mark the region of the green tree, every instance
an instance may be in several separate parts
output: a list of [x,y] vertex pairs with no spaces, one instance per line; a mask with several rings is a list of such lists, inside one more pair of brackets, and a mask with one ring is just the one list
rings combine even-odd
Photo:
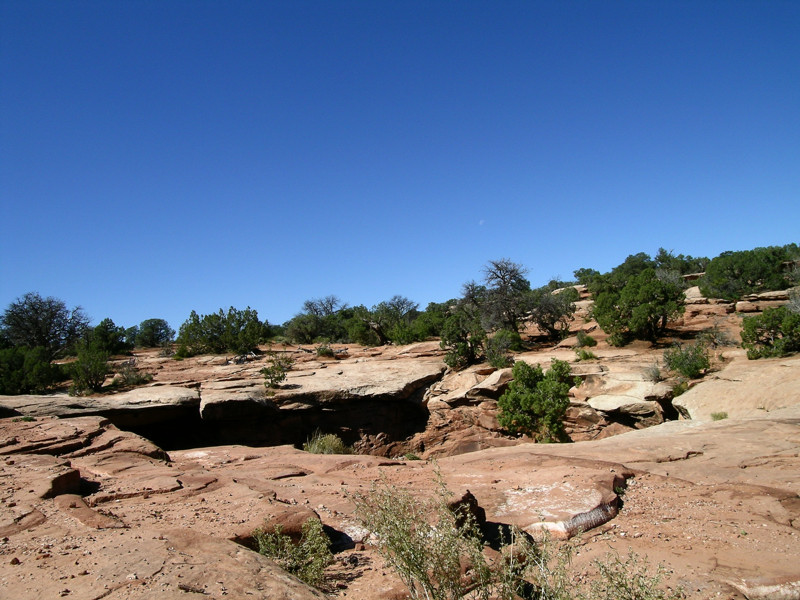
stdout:
[[89,319],[80,307],[69,309],[63,301],[52,297],[43,298],[37,293],[31,292],[11,303],[0,318],[0,333],[12,347],[43,348],[49,360],[68,352],[88,329]]
[[800,351],[800,314],[791,311],[785,306],[767,309],[760,315],[750,316],[743,319],[741,335],[742,345],[747,351],[748,358],[752,359],[783,356]]
[[97,344],[82,339],[77,346],[77,360],[70,365],[73,384],[69,393],[79,395],[89,392],[97,392],[101,390],[108,371],[108,362],[109,354]]
[[710,261],[706,268],[705,274],[699,281],[700,291],[707,297],[721,298],[731,301],[739,300],[744,295],[766,291],[786,289],[792,285],[789,274],[791,264],[800,254],[797,244],[789,244],[784,246],[772,246],[734,252],[724,252]]
[[447,350],[444,360],[447,365],[455,369],[460,369],[476,362],[478,358],[482,356],[486,339],[486,332],[482,324],[482,310],[484,305],[486,292],[485,288],[472,282],[464,285],[463,297],[451,305],[442,327],[440,344],[441,348]]
[[170,326],[166,320],[158,318],[151,318],[141,322],[136,332],[135,339],[136,346],[143,348],[155,348],[163,346],[172,342],[176,333]]
[[486,285],[486,295],[483,307],[483,316],[485,327],[493,329],[504,329],[519,332],[521,322],[528,311],[530,303],[530,283],[525,277],[527,269],[521,265],[513,262],[509,259],[491,260],[484,269],[484,278]]
[[249,307],[240,311],[231,306],[226,314],[221,308],[217,313],[200,316],[193,310],[188,319],[181,325],[177,341],[179,345],[178,356],[188,356],[200,354],[219,354],[228,351],[242,354],[257,350],[257,346],[268,338],[269,330],[268,323],[259,321],[257,312]]
[[577,385],[579,380],[571,377],[571,368],[567,362],[553,359],[549,370],[545,373],[539,365],[533,366],[518,360],[513,367],[513,380],[506,391],[498,401],[499,412],[498,419],[501,426],[513,433],[524,433],[540,441],[559,441],[564,437],[563,418],[569,405],[568,391],[572,385]]
[[521,351],[523,347],[522,341],[520,335],[515,332],[507,330],[500,330],[485,342],[486,350],[486,358],[490,365],[497,368],[505,368],[512,365],[514,361],[512,356],[508,353]]
[[684,256],[683,254],[675,255],[672,250],[668,251],[661,247],[654,258],[655,268],[676,272],[681,275],[695,273],[704,272],[709,262],[709,259],[705,257],[693,257],[689,255]]
[[605,287],[596,297],[592,314],[602,329],[611,335],[610,340],[613,344],[621,345],[631,338],[655,341],[664,331],[669,321],[684,311],[682,289],[673,282],[661,280],[657,276],[655,269],[648,267],[629,278],[622,288],[618,288],[612,283],[601,284]]
[[133,347],[126,340],[126,330],[122,327],[116,326],[111,318],[106,318],[95,327],[87,332],[86,338],[99,349],[111,355],[120,354],[130,351]]
[[0,394],[7,395],[12,395],[32,393],[43,393],[56,383],[65,380],[64,370],[58,365],[51,363],[44,348],[39,347],[35,348],[15,347],[0,350]]
[[530,310],[531,320],[553,340],[562,337],[569,332],[569,325],[576,308],[575,302],[579,299],[578,291],[573,287],[562,288],[558,293],[546,286],[532,291],[530,298]]

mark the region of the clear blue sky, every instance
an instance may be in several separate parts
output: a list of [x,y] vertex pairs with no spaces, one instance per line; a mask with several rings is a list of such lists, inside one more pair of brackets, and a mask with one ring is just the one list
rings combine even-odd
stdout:
[[371,305],[400,293],[424,305],[458,296],[464,282],[479,278],[487,260],[507,257],[528,267],[535,286],[584,266],[606,271],[637,251],[654,254],[660,246],[696,256],[800,240],[800,1],[473,2],[469,1],[74,1],[0,0],[0,307],[31,290],[83,307],[96,323],[106,316],[127,327],[150,317],[165,318],[177,329],[190,313],[250,305],[273,324],[297,314],[306,299],[335,294],[348,303]]

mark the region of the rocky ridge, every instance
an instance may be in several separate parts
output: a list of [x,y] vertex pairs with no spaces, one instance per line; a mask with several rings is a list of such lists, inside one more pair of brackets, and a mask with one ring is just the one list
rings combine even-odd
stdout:
[[[352,496],[380,480],[424,496],[433,492],[437,471],[457,497],[471,493],[491,524],[514,524],[536,535],[544,529],[565,539],[581,531],[574,563],[579,578],[592,571],[591,560],[612,549],[622,553],[633,550],[667,566],[670,585],[682,585],[690,598],[800,598],[800,457],[800,357],[747,362],[742,351],[721,346],[715,352],[715,371],[676,399],[669,385],[648,381],[644,371],[663,350],[639,343],[622,349],[609,347],[591,323],[576,323],[598,338],[597,361],[576,362],[570,337],[558,347],[520,354],[516,359],[546,364],[554,357],[571,361],[583,384],[573,389],[567,431],[581,443],[540,445],[504,435],[496,421],[496,401],[510,381],[510,371],[477,366],[458,373],[445,370],[436,342],[380,350],[350,348],[337,359],[319,360],[311,349],[294,350],[298,363],[283,388],[270,396],[260,382],[260,361],[236,364],[224,357],[201,357],[180,363],[148,354],[136,357],[140,367],[155,373],[154,385],[113,395],[81,398],[55,396],[0,398],[0,483],[0,598],[23,597],[125,598],[198,596],[244,598],[324,598],[249,549],[253,530],[267,522],[296,523],[310,515],[319,515],[333,543],[337,560],[328,570],[327,596],[363,599],[403,597],[402,587],[370,545],[353,514]],[[291,445],[322,423],[377,455],[321,456],[304,453]],[[689,333],[712,326],[735,334],[740,317],[726,304],[697,300],[678,326]],[[392,459],[410,452],[438,461]],[[184,441],[164,449],[152,440]],[[220,443],[238,438],[257,446]],[[715,422],[710,415],[723,412],[729,417]],[[193,433],[175,432],[176,423]]]

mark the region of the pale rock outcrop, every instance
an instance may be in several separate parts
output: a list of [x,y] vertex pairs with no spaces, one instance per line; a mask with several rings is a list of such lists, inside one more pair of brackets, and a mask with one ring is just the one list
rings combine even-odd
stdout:
[[762,417],[775,410],[800,404],[800,356],[771,359],[748,360],[741,350],[725,352],[725,356],[733,359],[720,371],[708,375],[704,380],[673,400],[672,404],[693,420],[710,420],[713,413],[726,413],[729,418],[748,417]]

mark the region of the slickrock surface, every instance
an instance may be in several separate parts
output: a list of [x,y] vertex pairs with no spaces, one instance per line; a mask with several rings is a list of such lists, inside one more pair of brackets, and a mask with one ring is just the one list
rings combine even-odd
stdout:
[[[683,586],[689,599],[800,598],[800,357],[747,361],[742,351],[726,346],[713,349],[713,371],[673,400],[672,381],[653,383],[646,372],[664,349],[640,342],[614,349],[592,322],[575,322],[573,333],[582,328],[597,338],[596,360],[577,362],[574,336],[558,345],[516,355],[515,359],[547,365],[553,357],[570,361],[583,383],[573,389],[566,425],[573,444],[533,444],[499,430],[496,401],[508,386],[511,371],[478,365],[457,373],[445,369],[437,342],[378,349],[335,346],[337,359],[319,359],[312,348],[272,348],[294,354],[296,365],[282,388],[268,394],[259,371],[267,358],[238,362],[223,356],[197,357],[179,362],[149,352],[137,353],[137,367],[155,374],[153,384],[132,391],[82,398],[55,395],[0,398],[0,480],[0,599],[37,598],[222,598],[390,600],[404,598],[402,585],[373,548],[354,515],[351,497],[378,482],[405,488],[422,498],[434,492],[438,472],[456,497],[471,492],[491,525],[514,524],[537,536],[545,529],[577,546],[574,564],[578,578],[592,573],[591,561],[613,550],[625,555],[630,549],[669,569],[668,584]],[[333,544],[337,560],[327,571],[326,596],[304,585],[250,549],[253,530],[268,522],[295,527],[311,515],[319,515]],[[711,326],[736,338],[740,320],[732,304],[713,301],[690,289],[680,331],[687,337]],[[311,455],[296,448],[316,427],[337,431],[368,455]],[[749,299],[753,304],[782,301],[771,297]],[[406,452],[435,461],[401,459]],[[728,417],[713,422],[712,413],[727,413]]]

